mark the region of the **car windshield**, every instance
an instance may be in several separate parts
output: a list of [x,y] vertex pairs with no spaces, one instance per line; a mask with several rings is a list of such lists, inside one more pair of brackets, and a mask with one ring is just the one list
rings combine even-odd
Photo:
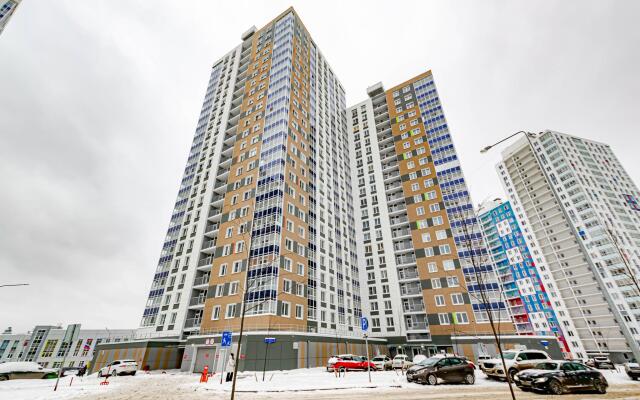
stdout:
[[535,369],[546,370],[554,370],[558,369],[558,363],[548,362],[543,362],[545,363],[540,363],[535,366]]
[[383,361],[384,359],[384,357],[375,357],[371,360],[374,361]]
[[503,355],[504,359],[509,360],[511,360],[515,358],[516,354],[515,352],[503,352]]
[[439,357],[432,357],[424,360],[419,363],[420,366],[425,366],[427,367],[435,365],[435,364],[443,358]]

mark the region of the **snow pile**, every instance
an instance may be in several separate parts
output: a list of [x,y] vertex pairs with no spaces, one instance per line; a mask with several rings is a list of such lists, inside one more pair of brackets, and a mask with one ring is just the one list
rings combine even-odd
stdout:
[[97,394],[113,390],[123,384],[117,380],[108,379],[111,381],[109,385],[100,385],[101,380],[97,379],[95,375],[88,377],[80,378],[73,376],[73,384],[69,386],[72,376],[61,377],[57,391],[53,391],[56,379],[19,379],[0,382],[0,400],[64,400],[78,397],[90,394]]
[[[240,392],[275,392],[329,390],[358,389],[380,389],[422,387],[422,385],[407,382],[406,377],[398,371],[381,371],[371,372],[371,382],[369,382],[367,371],[349,371],[346,375],[338,377],[332,372],[326,372],[325,368],[312,368],[287,371],[271,371],[266,373],[264,383],[262,379],[262,372],[247,372],[239,373],[236,386],[236,390]],[[216,374],[205,384],[193,383],[185,386],[197,391],[206,390],[204,391],[227,392],[231,390],[231,382],[224,382],[220,385],[220,375]],[[505,383],[486,379],[482,373],[476,371],[476,385],[489,386],[501,386]],[[442,387],[451,387],[449,384]]]

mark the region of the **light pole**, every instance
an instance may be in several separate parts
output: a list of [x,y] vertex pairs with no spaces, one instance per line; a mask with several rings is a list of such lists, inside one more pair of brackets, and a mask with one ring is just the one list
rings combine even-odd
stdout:
[[0,288],[5,287],[10,287],[25,286],[29,286],[29,283],[18,283],[16,284],[6,284],[0,285]]

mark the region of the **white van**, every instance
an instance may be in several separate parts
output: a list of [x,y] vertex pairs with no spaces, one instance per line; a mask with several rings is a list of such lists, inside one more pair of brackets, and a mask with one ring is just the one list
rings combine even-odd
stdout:
[[405,369],[411,367],[414,363],[410,360],[408,355],[404,354],[397,354],[393,359],[392,364],[392,368],[394,369],[405,368]]

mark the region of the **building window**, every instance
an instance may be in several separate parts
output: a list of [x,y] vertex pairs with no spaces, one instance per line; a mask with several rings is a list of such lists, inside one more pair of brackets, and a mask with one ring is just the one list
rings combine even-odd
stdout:
[[436,306],[445,306],[445,300],[443,295],[438,295],[434,296]]
[[448,277],[447,278],[447,283],[448,287],[457,287],[459,286],[459,282],[458,277],[454,276],[450,276]]
[[284,317],[290,317],[290,303],[288,302],[282,302],[281,305],[281,315]]
[[439,324],[442,325],[449,325],[450,323],[450,318],[448,313],[440,313],[438,314]]
[[235,303],[233,304],[228,304],[226,307],[225,319],[230,319],[235,317],[236,311],[236,305]]
[[427,264],[428,268],[428,272],[430,273],[434,273],[438,271],[437,264],[435,262],[431,262]]
[[456,305],[460,305],[464,304],[464,302],[463,295],[460,293],[452,293],[451,296],[452,304]]
[[303,317],[303,306],[301,305],[296,305],[295,310],[295,315],[296,319],[302,319]]
[[455,318],[454,323],[459,324],[468,324],[469,322],[468,317],[466,312],[456,312],[455,314]]

